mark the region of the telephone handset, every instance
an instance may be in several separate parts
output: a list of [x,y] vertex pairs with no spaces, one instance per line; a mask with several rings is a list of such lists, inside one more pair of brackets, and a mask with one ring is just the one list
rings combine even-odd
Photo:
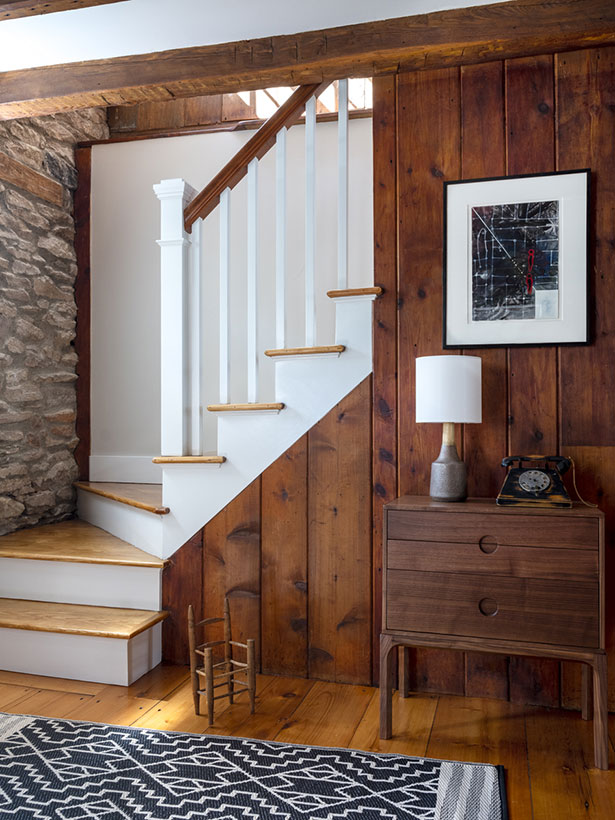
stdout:
[[[567,458],[560,456],[528,455],[505,457],[500,464],[509,469],[501,490],[496,500],[497,505],[508,506],[572,507],[572,503],[566,491],[561,476],[571,467],[571,461]],[[544,466],[538,467],[535,462],[543,462]]]

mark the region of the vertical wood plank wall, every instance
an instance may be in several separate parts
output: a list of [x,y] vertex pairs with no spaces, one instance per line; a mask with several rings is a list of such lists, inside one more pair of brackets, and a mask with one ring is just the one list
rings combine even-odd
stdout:
[[[442,353],[442,214],[443,180],[588,168],[592,170],[591,234],[592,344],[587,347],[500,348],[476,351],[484,363],[484,423],[465,427],[461,440],[469,472],[469,494],[494,497],[505,473],[499,465],[503,455],[532,452],[570,454],[577,463],[579,490],[590,500],[598,501],[607,518],[607,591],[615,581],[615,437],[611,394],[615,371],[614,249],[615,245],[615,48],[607,47],[463,67],[403,74],[374,81],[374,127],[376,222],[376,283],[390,285],[393,253],[388,243],[397,235],[396,291],[387,291],[378,309],[388,320],[375,324],[374,476],[384,473],[379,447],[398,453],[397,492],[426,494],[430,464],[437,454],[440,432],[435,425],[414,425],[414,361],[417,356]],[[520,702],[578,707],[580,673],[576,665],[537,660],[499,658],[422,650],[414,654],[411,670],[413,688],[509,698]],[[379,394],[395,389],[391,373],[397,373],[397,441],[392,444],[379,409]],[[615,608],[607,596],[607,640],[609,653],[611,708],[615,706]],[[393,495],[395,480],[390,474],[374,488],[374,504]],[[389,311],[397,304],[397,328],[392,329]],[[397,144],[397,155],[386,164],[393,143]],[[374,562],[380,560],[375,531]]]
[[362,684],[371,683],[372,590],[371,471],[371,406],[372,378],[368,377],[173,556],[163,579],[163,607],[171,612],[163,631],[163,658],[174,662],[187,663],[186,613],[189,602],[207,618],[221,615],[224,597],[229,596],[233,639],[256,638],[259,663],[264,672]]
[[[501,457],[522,452],[560,452],[576,460],[580,491],[597,502],[607,515],[607,585],[615,584],[615,429],[610,391],[615,380],[615,311],[613,307],[615,234],[615,48],[598,49],[388,76],[374,80],[374,145],[375,281],[386,293],[374,303],[374,373],[266,471],[178,553],[165,573],[165,605],[173,614],[165,626],[165,658],[185,663],[185,608],[191,600],[206,618],[221,613],[224,594],[229,596],[236,636],[257,638],[261,668],[266,672],[357,683],[377,682],[377,641],[381,623],[382,504],[404,493],[427,494],[431,461],[437,456],[441,432],[436,426],[414,424],[414,361],[417,356],[442,353],[442,205],[444,180],[591,167],[592,171],[591,281],[592,343],[589,347],[500,348],[475,351],[483,358],[484,422],[462,430],[460,441],[468,467],[470,495],[494,497],[502,481]],[[414,652],[410,669],[413,689],[505,698],[527,703],[579,707],[578,665],[431,650]],[[610,669],[611,708],[615,707],[615,607],[607,598],[607,629]]]

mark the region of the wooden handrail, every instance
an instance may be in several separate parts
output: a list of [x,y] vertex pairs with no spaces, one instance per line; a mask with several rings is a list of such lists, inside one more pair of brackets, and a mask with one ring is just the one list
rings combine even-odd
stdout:
[[260,159],[275,143],[277,134],[284,127],[288,127],[298,120],[305,108],[306,103],[312,96],[320,94],[332,81],[328,80],[320,83],[300,86],[260,128],[254,135],[237,153],[198,195],[184,209],[184,222],[186,231],[190,232],[193,224],[197,219],[206,217],[218,205],[221,193],[226,189],[235,187],[246,174],[249,163],[255,158]]

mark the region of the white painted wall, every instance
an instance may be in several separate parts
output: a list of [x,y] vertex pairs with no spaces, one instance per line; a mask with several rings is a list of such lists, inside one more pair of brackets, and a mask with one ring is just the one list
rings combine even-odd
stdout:
[[[152,190],[153,184],[165,178],[182,177],[199,191],[252,135],[250,131],[100,145],[92,150],[92,465],[118,471],[104,476],[106,480],[157,480],[157,473],[140,473],[148,458],[160,451],[159,255],[159,203]],[[317,344],[333,342],[334,310],[325,290],[336,287],[337,129],[335,122],[317,125],[318,178],[317,267],[318,320]],[[372,284],[372,170],[371,119],[350,122],[350,224],[349,283],[352,288]],[[287,274],[288,346],[303,345],[303,257],[304,127],[295,125],[288,133],[288,213]],[[259,246],[259,302],[262,319],[259,335],[259,350],[275,347],[274,318],[274,154],[272,150],[259,165],[259,199],[262,204]],[[233,309],[231,401],[246,401],[245,366],[245,232],[240,231],[246,207],[245,179],[232,194],[232,299]],[[202,309],[204,320],[204,350],[209,354],[203,365],[204,385],[203,404],[217,402],[217,299],[218,216],[216,210],[204,224],[202,244],[212,251],[202,269]],[[261,383],[258,400],[267,401],[273,396],[273,363],[263,356],[260,362]],[[216,449],[214,420],[206,416],[206,449]],[[138,474],[129,475],[125,460],[110,461],[109,456],[141,457],[141,461],[132,461]]]
[[3,21],[0,27],[0,71],[158,51],[327,28],[461,7],[478,6],[504,0],[379,0],[378,4],[370,0],[279,0],[226,0],[222,4],[216,0],[131,0],[120,3]]

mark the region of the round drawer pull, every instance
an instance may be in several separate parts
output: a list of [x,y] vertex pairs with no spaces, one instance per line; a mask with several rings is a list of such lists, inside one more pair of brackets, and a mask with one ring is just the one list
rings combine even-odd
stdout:
[[479,547],[483,553],[488,554],[494,553],[498,548],[499,545],[496,536],[486,535],[481,537],[479,541]]
[[494,599],[490,598],[482,598],[478,605],[479,611],[485,616],[495,616],[498,611],[498,607],[497,603]]

